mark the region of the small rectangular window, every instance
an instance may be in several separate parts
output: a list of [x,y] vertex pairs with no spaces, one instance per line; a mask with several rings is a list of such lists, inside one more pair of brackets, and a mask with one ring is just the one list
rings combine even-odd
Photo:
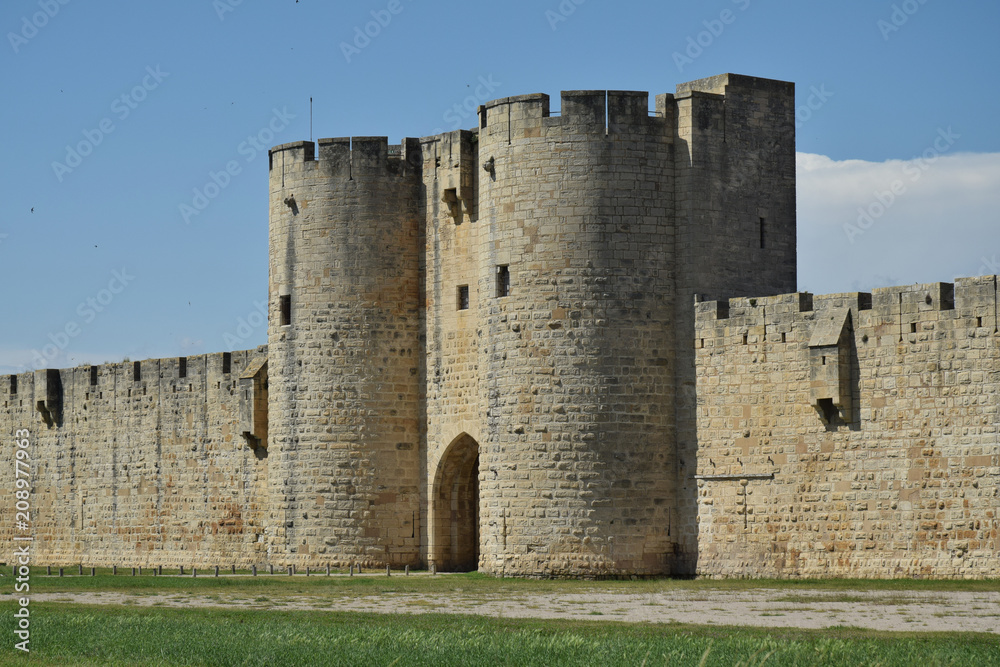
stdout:
[[281,326],[287,326],[291,324],[291,310],[290,295],[283,295],[279,297],[280,301],[280,320]]
[[912,333],[916,333],[917,331],[917,324],[915,323],[911,323],[910,326],[910,332]]
[[14,395],[17,394],[18,386],[17,379],[17,375],[10,375],[10,394]]
[[466,310],[470,308],[469,295],[469,285],[459,285],[457,291],[457,310]]
[[182,357],[178,359],[178,378],[186,378],[187,372],[187,361],[186,357]]
[[141,362],[137,361],[133,363],[133,378],[135,382],[141,381]]
[[98,384],[98,366],[90,366],[90,385],[94,386]]
[[225,352],[222,359],[222,374],[231,374],[231,353]]
[[978,327],[982,327],[982,318],[981,316],[977,316],[976,321],[976,326]]
[[496,297],[509,297],[511,284],[510,281],[509,265],[498,265],[496,275]]

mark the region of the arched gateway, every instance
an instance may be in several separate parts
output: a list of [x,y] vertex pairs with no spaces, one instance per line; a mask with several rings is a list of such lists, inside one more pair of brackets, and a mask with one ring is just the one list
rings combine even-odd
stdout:
[[432,492],[430,496],[431,540],[429,547],[429,558],[439,571],[472,571],[478,568],[479,548],[479,444],[471,436],[463,433],[450,444],[441,458],[434,480]]

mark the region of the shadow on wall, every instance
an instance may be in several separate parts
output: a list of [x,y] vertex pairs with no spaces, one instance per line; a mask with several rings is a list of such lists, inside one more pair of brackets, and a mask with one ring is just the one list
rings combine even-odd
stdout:
[[43,420],[48,428],[61,427],[63,419],[62,406],[63,387],[59,370],[53,369],[36,370],[34,375],[35,395],[35,405]]

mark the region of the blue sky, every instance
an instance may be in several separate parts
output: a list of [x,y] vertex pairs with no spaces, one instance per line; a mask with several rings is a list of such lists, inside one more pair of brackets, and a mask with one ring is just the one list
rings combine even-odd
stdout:
[[[0,266],[7,277],[0,301],[4,324],[0,338],[0,372],[247,348],[267,342],[258,309],[267,290],[267,145],[310,138],[309,97],[314,99],[313,137],[386,135],[393,141],[476,124],[466,107],[497,97],[545,91],[557,106],[560,89],[615,89],[673,92],[675,84],[727,71],[792,81],[797,84],[799,173],[799,288],[821,293],[1000,272],[1000,125],[997,121],[1000,5],[982,0],[948,4],[941,0],[806,2],[749,0],[663,3],[565,0],[480,3],[402,0],[326,3],[315,0],[188,0],[170,3],[63,0],[9,0],[0,7],[0,82],[4,86],[0,219]],[[218,176],[233,162],[233,175]]]

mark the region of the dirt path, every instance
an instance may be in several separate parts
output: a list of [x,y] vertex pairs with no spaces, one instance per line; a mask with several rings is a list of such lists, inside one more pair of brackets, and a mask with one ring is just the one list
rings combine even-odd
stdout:
[[549,595],[521,594],[509,597],[454,594],[422,594],[394,593],[333,599],[298,595],[249,598],[240,596],[183,594],[155,595],[129,595],[117,593],[53,593],[32,595],[32,601],[148,606],[252,607],[257,609],[356,611],[383,613],[429,613],[475,614],[493,617],[546,618],[664,623],[680,623],[809,628],[848,626],[891,631],[966,631],[1000,633],[1000,592],[835,591],[762,589],[753,591],[679,591],[651,594],[578,593]]

